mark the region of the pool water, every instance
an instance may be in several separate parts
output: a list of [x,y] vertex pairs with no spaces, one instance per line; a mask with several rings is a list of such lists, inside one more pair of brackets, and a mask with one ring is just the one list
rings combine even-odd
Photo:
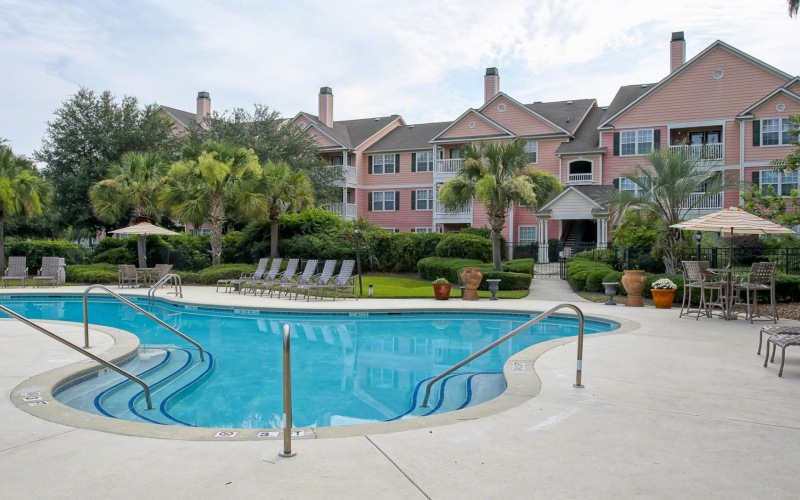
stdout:
[[[577,319],[565,317],[550,317],[460,369],[458,374],[445,379],[446,387],[434,389],[431,408],[418,408],[426,381],[529,320],[536,314],[520,314],[425,312],[393,313],[305,313],[229,309],[170,304],[159,300],[151,306],[143,298],[132,301],[201,344],[208,354],[201,364],[195,347],[125,304],[103,297],[89,298],[89,323],[127,330],[141,338],[140,357],[124,367],[149,378],[157,410],[145,410],[140,387],[111,373],[56,393],[58,400],[77,408],[114,417],[174,425],[243,428],[274,428],[283,426],[282,373],[282,328],[285,323],[291,327],[293,418],[295,427],[326,426],[389,421],[470,406],[498,396],[506,386],[501,371],[508,357],[536,343],[577,334]],[[28,297],[3,298],[0,303],[28,318],[83,322],[82,303],[79,297]],[[608,321],[586,320],[585,334],[617,329],[619,325]]]

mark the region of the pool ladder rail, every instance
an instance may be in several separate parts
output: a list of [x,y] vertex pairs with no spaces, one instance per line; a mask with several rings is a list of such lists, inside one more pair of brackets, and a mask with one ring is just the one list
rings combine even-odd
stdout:
[[581,382],[584,333],[584,316],[581,310],[575,305],[566,303],[561,303],[542,313],[495,341],[433,378],[427,385],[425,391],[425,395],[421,407],[425,408],[429,407],[428,403],[433,385],[442,379],[501,344],[512,338],[523,331],[545,319],[558,310],[565,308],[573,309],[578,314],[579,324],[577,350],[577,362],[576,383],[572,386],[580,389],[584,387]]
[[127,371],[68,341],[60,337],[39,325],[35,324],[27,318],[9,309],[4,306],[0,305],[0,311],[30,327],[44,334],[70,348],[77,351],[109,369],[110,369],[138,384],[143,388],[148,410],[153,408],[149,387],[143,380]]
[[166,293],[174,295],[180,298],[183,298],[182,287],[182,281],[180,276],[173,273],[167,273],[155,283],[152,286],[148,291],[148,304],[153,304],[155,300],[155,294],[158,289],[164,285],[173,287],[173,291]]

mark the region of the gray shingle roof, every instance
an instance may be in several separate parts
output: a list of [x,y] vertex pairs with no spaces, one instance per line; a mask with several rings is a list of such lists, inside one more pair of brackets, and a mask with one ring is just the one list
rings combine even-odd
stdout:
[[402,126],[394,129],[381,139],[367,149],[366,152],[389,152],[413,150],[428,150],[432,147],[429,141],[453,122],[437,122]]
[[398,115],[370,118],[339,121],[335,121],[332,128],[320,122],[318,116],[307,113],[303,113],[307,116],[312,119],[319,128],[349,149],[355,148],[399,117]]
[[606,121],[631,103],[653,87],[656,84],[650,83],[652,84],[644,84],[621,86],[617,93],[608,107],[605,114],[601,119],[600,124],[604,123]]
[[606,111],[599,107],[593,107],[589,112],[586,118],[574,135],[574,139],[561,144],[556,150],[556,154],[598,153],[604,152],[607,148],[599,146],[599,132],[597,128],[605,115]]
[[564,129],[571,134],[574,134],[576,128],[586,113],[596,101],[595,99],[580,99],[576,100],[562,101],[542,103],[544,102],[536,102],[525,106],[545,118]]
[[185,111],[170,107],[161,105],[160,108],[164,111],[185,128],[188,128],[193,125],[196,125],[196,113],[190,112]]
[[606,206],[606,201],[607,199],[613,191],[613,186],[605,185],[586,185],[582,186],[572,186],[572,188],[587,196],[588,198],[602,206]]

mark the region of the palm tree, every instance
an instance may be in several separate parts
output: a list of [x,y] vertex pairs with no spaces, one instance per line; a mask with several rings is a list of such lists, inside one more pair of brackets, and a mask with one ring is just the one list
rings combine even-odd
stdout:
[[211,243],[212,265],[219,265],[222,248],[222,233],[229,215],[245,220],[255,218],[264,213],[266,206],[264,196],[258,191],[263,171],[253,150],[208,141],[200,148],[188,147],[184,152],[184,160],[174,163],[169,170],[165,187],[160,199],[177,219],[191,223],[197,227],[208,221],[211,225]]
[[507,213],[513,202],[525,206],[535,208],[561,190],[561,186],[555,176],[542,172],[529,170],[525,147],[527,142],[519,138],[508,142],[484,142],[468,144],[462,151],[463,165],[454,177],[444,183],[439,192],[438,199],[447,209],[456,209],[476,199],[484,206],[489,220],[493,252],[493,265],[495,270],[501,270],[501,245],[500,236],[505,224]]
[[313,191],[313,186],[307,175],[301,171],[294,171],[285,163],[270,163],[265,166],[262,181],[262,189],[266,199],[268,219],[271,223],[270,246],[271,257],[278,257],[279,219],[284,213],[296,213],[312,207],[314,202]]
[[736,179],[722,175],[708,167],[701,165],[679,152],[663,152],[659,150],[654,150],[647,156],[648,166],[636,165],[635,172],[622,176],[637,187],[633,190],[615,190],[608,200],[610,207],[617,209],[623,216],[629,210],[639,210],[646,215],[652,215],[660,226],[660,236],[656,245],[662,254],[667,274],[674,274],[677,267],[677,258],[675,248],[682,238],[682,232],[669,226],[684,220],[689,212],[703,206],[705,202],[730,189],[738,188],[739,184]]
[[[89,198],[96,216],[101,220],[112,224],[119,223],[122,218],[130,212],[130,223],[137,223],[145,221],[152,222],[159,219],[163,212],[158,203],[159,197],[164,185],[164,180],[168,167],[156,154],[135,152],[129,152],[124,154],[119,162],[112,163],[108,171],[107,178],[90,187]],[[138,239],[138,254],[140,267],[146,267],[145,254],[145,235],[140,235]]]
[[40,176],[31,162],[23,157],[15,155],[10,148],[0,144],[0,270],[5,270],[4,224],[6,215],[15,216],[26,218],[41,215],[49,206],[51,188],[49,183]]

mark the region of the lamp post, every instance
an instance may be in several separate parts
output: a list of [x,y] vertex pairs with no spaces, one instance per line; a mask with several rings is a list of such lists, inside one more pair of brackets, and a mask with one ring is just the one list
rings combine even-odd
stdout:
[[358,275],[360,296],[363,296],[363,289],[361,272],[360,253],[360,246],[359,242],[360,238],[360,230],[356,227],[354,230],[355,242],[356,258],[356,262]]
[[697,244],[697,260],[700,261],[701,259],[701,244],[702,236],[703,236],[701,231],[697,231],[694,236]]

